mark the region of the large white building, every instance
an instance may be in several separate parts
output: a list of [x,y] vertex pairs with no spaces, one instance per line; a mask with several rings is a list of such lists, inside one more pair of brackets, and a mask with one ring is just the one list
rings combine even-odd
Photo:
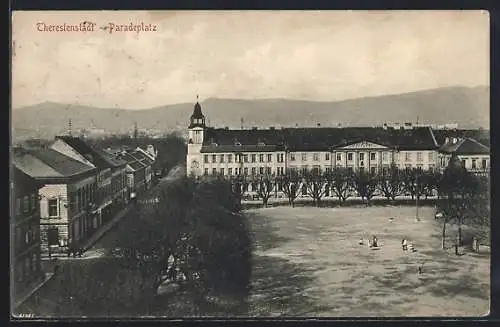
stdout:
[[312,128],[252,129],[246,130],[218,129],[207,127],[201,106],[197,101],[191,114],[188,136],[187,173],[194,176],[211,175],[259,175],[268,174],[279,175],[292,170],[299,172],[312,171],[325,172],[337,168],[344,168],[349,171],[364,171],[374,173],[387,169],[393,164],[402,169],[408,168],[426,170],[442,169],[440,147],[430,126],[413,126],[406,124],[398,128],[388,126],[378,127]]

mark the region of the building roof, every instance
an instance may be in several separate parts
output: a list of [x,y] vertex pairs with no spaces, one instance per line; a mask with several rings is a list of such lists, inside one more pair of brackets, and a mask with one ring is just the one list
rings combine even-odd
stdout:
[[134,170],[138,170],[145,167],[144,166],[142,163],[141,163],[137,161],[133,161],[133,162],[128,163],[130,167]]
[[[205,118],[202,112],[201,105],[197,101],[195,105],[194,108],[193,113],[190,118],[190,123],[189,128],[200,127],[205,127],[205,123],[204,118]],[[201,123],[198,121],[201,120]]]
[[149,158],[149,156],[148,156],[142,152],[136,149],[137,150],[132,151],[131,154],[134,157],[139,161],[145,164],[146,165],[151,165],[154,161]]
[[415,127],[411,129],[391,129],[364,127],[348,127],[346,128],[301,128],[234,130],[208,128],[206,132],[201,152],[205,153],[216,152],[259,152],[285,150],[294,151],[327,151],[361,141],[366,141],[401,150],[420,150],[435,149],[439,147],[434,137],[432,129],[428,127]]
[[73,159],[58,152],[52,149],[43,148],[41,149],[32,149],[28,150],[24,149],[13,149],[13,153],[12,160],[13,164],[26,174],[36,179],[57,179],[75,177],[81,174],[95,172],[95,168]]
[[490,148],[471,138],[466,138],[464,139],[460,139],[456,142],[449,142],[444,144],[440,149],[441,152],[448,153],[453,153],[459,155],[466,155],[481,154],[490,155]]
[[490,136],[488,130],[480,129],[456,129],[448,130],[436,129],[432,129],[438,144],[442,145],[446,143],[446,139],[461,138],[471,138],[476,140],[484,145],[489,146],[489,142]]
[[27,190],[34,187],[39,188],[43,186],[43,184],[37,181],[17,167],[16,164],[12,164],[12,180],[16,189]]
[[105,151],[97,149],[93,147],[80,138],[71,136],[56,136],[56,139],[59,139],[63,141],[74,149],[88,160],[101,169],[118,167],[122,164],[114,161],[111,156],[106,153]]
[[193,114],[192,113],[191,118],[197,119],[201,119],[205,117],[204,116],[202,112],[201,105],[197,101],[195,105],[194,107]]
[[142,147],[137,147],[135,150],[140,152],[145,155],[149,160],[150,158],[151,163],[153,163],[155,158],[151,153],[146,150],[141,148]]

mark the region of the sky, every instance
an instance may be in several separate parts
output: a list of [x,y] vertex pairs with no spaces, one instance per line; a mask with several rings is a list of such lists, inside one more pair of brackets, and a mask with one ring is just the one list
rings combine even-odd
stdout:
[[[198,94],[201,101],[210,97],[251,99],[260,98],[281,98],[322,101],[333,101],[360,97],[402,93],[448,86],[473,86],[489,85],[489,17],[486,11],[236,11],[229,12],[206,11],[98,11],[92,12],[14,12],[12,19],[12,107],[16,108],[48,101],[111,108],[143,109],[175,103],[195,102]],[[96,24],[93,32],[71,31],[38,31],[44,26],[81,23],[85,21]],[[130,23],[153,27],[154,31],[117,31],[116,26]],[[110,33],[110,24],[115,24],[115,29]]]

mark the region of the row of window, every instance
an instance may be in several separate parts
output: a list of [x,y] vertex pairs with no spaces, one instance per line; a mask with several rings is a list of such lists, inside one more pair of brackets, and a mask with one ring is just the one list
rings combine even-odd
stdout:
[[[255,175],[259,174],[261,175],[268,174],[268,175],[272,174],[272,170],[271,167],[259,167],[257,171],[257,167],[252,167],[250,171],[249,168],[244,168],[243,170],[240,168],[228,168],[227,171],[227,175],[241,175],[242,171],[244,175],[249,175],[249,172],[251,172],[251,175]],[[213,168],[211,172],[212,175],[225,175],[225,171],[224,167],[219,169]],[[209,169],[205,167],[204,173],[205,175],[209,175]],[[281,169],[278,168],[278,174],[280,171],[282,175],[284,172],[284,168],[280,167]]]
[[[241,155],[234,155],[234,162],[244,162],[246,163],[250,162],[254,163],[259,162],[263,163],[264,162],[272,162],[273,158],[272,154],[245,154]],[[215,155],[211,155],[211,163],[224,163],[227,159],[227,163],[233,163],[233,155],[231,154],[224,155],[224,154],[217,155],[213,154]],[[284,162],[284,154],[276,154],[276,162]],[[210,163],[209,158],[210,159],[209,155],[204,155],[204,163]]]
[[[251,163],[260,162],[272,162],[272,154],[245,154],[241,155],[235,155],[235,162],[246,162],[244,163],[253,162]],[[232,163],[233,161],[233,154],[222,154],[218,155],[212,154],[214,155],[204,155],[204,163],[225,163],[223,162]],[[382,154],[382,161],[388,161],[390,152],[384,151]],[[347,161],[354,161],[354,153],[351,152],[346,153]],[[413,153],[411,152],[405,152],[405,161],[411,161]],[[418,163],[423,161],[423,152],[416,152],[417,159]],[[284,162],[284,154],[276,154],[276,158],[277,162]],[[377,160],[377,152],[371,152],[369,155],[369,160]],[[313,153],[312,156],[313,161],[320,161],[320,153]],[[305,152],[301,154],[301,161],[307,161],[309,153]],[[342,161],[344,156],[343,153],[336,153],[336,161]],[[290,161],[297,161],[297,153],[290,153]],[[434,152],[428,152],[428,159],[431,163],[434,159]],[[324,153],[324,161],[330,161],[330,153]],[[361,152],[358,157],[360,161],[365,160],[365,153]]]
[[[481,165],[479,167],[478,162],[480,160],[476,159],[472,159],[471,162],[471,169],[487,169],[487,161],[486,159],[482,159],[481,161]],[[462,161],[462,164],[465,168],[466,166],[466,161],[464,158]]]
[[[227,175],[266,175],[264,174],[271,175],[272,171],[271,167],[254,167],[250,168],[247,167],[243,168],[227,168]],[[304,165],[300,167],[289,167],[287,170],[291,172],[306,174],[307,172],[320,173],[323,169],[318,165],[311,167]],[[204,168],[204,174],[207,175],[211,174],[214,175],[225,175],[226,171],[225,168],[212,168],[211,172],[208,168]],[[407,169],[411,169],[415,168],[418,170],[423,170],[423,164],[418,164],[414,167],[410,164],[406,164],[405,167]],[[279,175],[285,175],[285,167],[277,167],[276,174]],[[369,173],[375,174],[377,171],[377,167],[372,166],[367,169],[371,172]],[[346,167],[347,171],[353,173],[354,171],[354,166],[350,166]],[[386,172],[389,170],[389,166],[387,165],[382,167],[382,171]],[[428,166],[429,171],[433,171],[436,167],[432,164]],[[325,167],[324,170],[327,173],[331,172],[331,167]],[[365,167],[359,167],[358,171],[362,173],[365,171]]]
[[37,204],[38,200],[37,198],[37,194],[33,193],[32,194],[24,196],[21,200],[21,198],[16,198],[16,216],[22,215],[21,214],[21,213],[26,214],[30,214],[37,209]]

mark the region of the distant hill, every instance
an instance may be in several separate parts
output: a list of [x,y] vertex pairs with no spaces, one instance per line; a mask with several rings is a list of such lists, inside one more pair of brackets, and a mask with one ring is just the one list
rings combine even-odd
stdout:
[[[243,117],[244,127],[278,127],[315,126],[319,123],[323,126],[369,126],[386,122],[415,122],[418,117],[419,122],[442,124],[454,122],[462,128],[489,128],[489,87],[451,87],[401,94],[359,98],[333,102],[320,102],[284,99],[261,99],[251,100],[210,98],[201,103],[210,126],[239,128]],[[73,130],[87,129],[104,130],[108,132],[119,133],[131,132],[136,121],[140,130],[151,129],[165,131],[179,130],[185,131],[194,103],[184,103],[139,110],[100,108],[78,105],[46,102],[32,106],[14,109],[12,113],[13,135],[15,139],[30,137],[52,138],[55,134],[66,133],[68,126],[68,118],[72,119]]]

